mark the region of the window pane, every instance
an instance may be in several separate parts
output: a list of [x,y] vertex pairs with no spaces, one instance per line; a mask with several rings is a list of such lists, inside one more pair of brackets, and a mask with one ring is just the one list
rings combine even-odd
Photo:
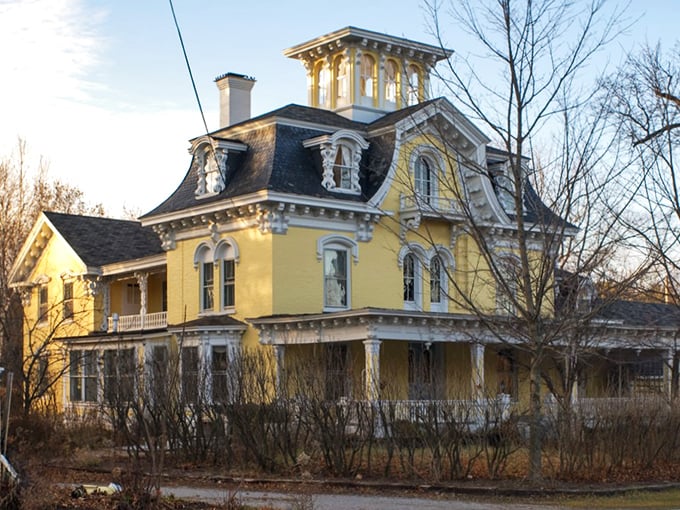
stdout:
[[106,350],[104,353],[104,394],[106,401],[113,404],[129,402],[134,398],[134,392],[136,368],[134,349],[122,349],[118,350]]
[[407,69],[408,86],[407,99],[407,103],[409,106],[417,104],[419,101],[419,93],[420,83],[419,85],[420,78],[417,66],[410,65]]
[[324,253],[325,294],[325,306],[347,306],[347,252],[343,250],[326,249]]
[[223,307],[235,307],[235,264],[234,260],[223,260],[223,270],[222,274],[223,278]]
[[73,282],[63,283],[63,319],[73,318]]
[[385,97],[386,101],[396,102],[397,98],[397,67],[393,60],[388,60],[385,65]]
[[48,305],[48,286],[44,284],[40,286],[39,293],[39,305],[38,320],[42,321],[47,319]]
[[360,92],[363,97],[373,97],[374,93],[373,91],[374,85],[374,59],[369,55],[362,55],[361,60],[360,87]]
[[70,400],[73,402],[77,402],[82,400],[81,362],[82,363],[81,357],[82,353],[81,351],[72,351],[69,355],[70,395]]
[[228,374],[227,376],[228,363],[227,346],[213,346],[212,351],[212,363],[211,367],[212,377],[212,396],[213,402],[228,402]]
[[97,351],[85,351],[83,354],[83,370],[84,400],[90,402],[95,402],[99,399],[97,398],[98,388],[97,356]]
[[168,387],[168,351],[167,346],[154,346],[152,353],[152,388],[151,386],[153,396],[161,400],[166,396]]
[[202,264],[202,310],[208,310],[213,308],[213,295],[214,273],[213,263],[207,262]]
[[404,257],[403,266],[403,277],[404,297],[404,301],[411,302],[415,301],[415,261],[413,254],[408,254]]
[[185,403],[193,404],[198,402],[199,388],[199,366],[198,347],[182,347],[181,352],[181,363],[182,375],[181,379],[182,387],[182,393]]
[[323,106],[326,102],[327,97],[328,93],[328,72],[324,66],[321,63],[317,65],[316,77],[317,97],[317,106]]
[[432,174],[430,162],[425,157],[420,157],[416,160],[415,171],[415,191],[425,203],[429,203],[432,192]]
[[348,97],[347,59],[343,58],[336,59],[336,84],[337,88],[336,92],[336,96],[338,100],[344,99]]
[[340,144],[337,149],[336,156],[333,169],[334,175],[335,186],[339,188],[348,189],[352,188],[351,178],[352,164],[352,152],[349,147]]
[[325,396],[327,400],[337,400],[342,397],[350,397],[350,381],[348,357],[348,348],[346,344],[327,344],[326,353],[326,383]]
[[441,263],[440,257],[436,256],[431,260],[430,269],[430,299],[432,303],[440,303],[442,298],[441,293],[441,280],[442,276]]

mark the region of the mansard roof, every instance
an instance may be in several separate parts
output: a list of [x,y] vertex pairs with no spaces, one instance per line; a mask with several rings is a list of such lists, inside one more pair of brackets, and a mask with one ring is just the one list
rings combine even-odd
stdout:
[[142,227],[138,221],[121,220],[101,217],[84,216],[52,212],[43,212],[47,219],[87,266],[100,266],[164,253],[161,247],[160,239],[150,228]]
[[[243,154],[229,154],[226,188],[220,193],[207,198],[196,198],[195,193],[199,176],[191,166],[177,189],[162,203],[142,218],[173,212],[265,190],[316,197],[341,199],[358,202],[365,201],[373,195],[386,175],[394,149],[394,135],[382,134],[374,137],[366,136],[367,124],[350,120],[327,110],[291,104],[269,113],[213,133],[214,138],[238,142],[248,145],[248,150]],[[319,172],[320,162],[316,160],[318,153],[302,146],[304,140],[331,133],[340,129],[349,129],[363,134],[370,144],[360,164],[361,195],[351,195],[330,191],[323,187]]]

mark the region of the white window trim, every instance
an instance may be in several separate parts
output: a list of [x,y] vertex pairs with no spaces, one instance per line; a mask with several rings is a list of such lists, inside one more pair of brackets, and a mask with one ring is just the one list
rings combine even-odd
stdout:
[[427,196],[427,204],[436,208],[438,199],[440,195],[440,182],[443,177],[443,172],[446,167],[440,152],[433,145],[419,145],[412,151],[409,163],[409,171],[412,182],[412,189],[410,190],[414,196],[422,197],[417,188],[415,169],[420,158],[425,158],[430,164],[430,195]]
[[[330,135],[324,135],[303,141],[303,147],[308,148],[319,147],[322,159],[323,170],[321,183],[324,188],[330,191],[357,195],[361,193],[361,187],[359,181],[359,165],[362,158],[363,151],[369,147],[369,143],[357,132],[345,129],[341,129]],[[336,187],[334,171],[336,156],[341,145],[349,149],[351,158],[350,179],[350,188]]]
[[[217,140],[207,135],[194,139],[189,150],[193,156],[192,165],[192,171],[196,171],[197,181],[197,186],[194,193],[196,199],[200,199],[214,196],[222,192],[226,188],[227,168],[228,158],[230,153],[243,152],[247,150],[247,145],[241,143],[222,140]],[[205,165],[206,157],[215,157],[215,168],[211,168],[212,172],[216,173],[214,189],[208,189],[208,175],[205,169]]]
[[240,259],[240,255],[238,245],[234,239],[230,237],[226,237],[218,241],[214,250],[214,261],[216,266],[219,266],[219,307],[221,311],[229,313],[234,313],[236,309],[236,296],[234,295],[234,305],[224,306],[224,286],[225,282],[224,261],[229,260],[234,260],[234,293],[235,295],[237,287],[236,282],[236,267],[239,263]]
[[[101,356],[99,351],[95,349],[71,349],[69,353],[68,388],[68,402],[73,405],[81,406],[96,405],[100,402],[100,392],[102,391],[101,382],[102,375],[100,369]],[[92,374],[96,385],[96,391],[94,400],[87,400],[86,381],[89,376],[85,374],[84,353],[87,352],[94,356],[94,374]],[[77,366],[79,370],[76,376],[80,381],[81,386],[80,390],[81,394],[79,400],[72,400],[71,383],[73,376],[71,372],[72,362],[70,358],[72,353],[79,353]]]
[[404,275],[403,271],[404,267],[404,260],[407,254],[412,254],[414,257],[414,301],[408,301],[404,300],[404,310],[410,310],[423,311],[423,268],[429,270],[429,258],[427,253],[422,246],[415,243],[408,243],[402,247],[398,255],[398,266],[401,270],[400,274],[403,287]]
[[[224,290],[224,274],[222,260],[234,260],[235,266],[240,263],[240,252],[237,242],[231,237],[227,236],[218,240],[203,241],[196,248],[194,252],[194,268],[198,274],[199,300],[199,315],[209,315],[217,313],[234,313],[236,310],[235,303],[234,306],[223,307],[224,298],[223,294]],[[204,263],[209,263],[213,264],[213,308],[205,308],[203,290],[203,279]],[[234,285],[235,293],[237,288],[236,278],[236,266],[233,271],[235,278]],[[215,291],[215,284],[220,285],[216,293]]]
[[[517,291],[518,293],[517,283],[512,280],[505,267],[506,261],[513,261],[517,268],[521,268],[521,262],[516,254],[509,252],[498,253],[495,263],[497,271],[499,272],[499,279],[495,281],[496,301],[496,310],[499,315],[508,316],[514,316],[518,313],[513,301],[517,299]],[[503,279],[514,295],[515,296],[508,296],[502,287],[500,279]]]
[[[317,258],[322,264],[322,280],[323,288],[322,292],[323,306],[323,311],[334,311],[351,309],[351,302],[352,276],[351,265],[356,265],[359,260],[357,242],[350,238],[335,234],[331,234],[323,236],[317,240]],[[334,306],[326,305],[326,279],[324,254],[326,250],[342,250],[347,253],[346,282],[346,287],[345,291],[346,297],[346,304],[342,306]],[[350,255],[353,262],[353,264],[350,264]]]
[[430,301],[430,311],[444,313],[448,312],[449,279],[455,269],[455,260],[451,252],[446,247],[439,245],[430,247],[427,254],[430,270],[432,266],[431,262],[435,256],[438,256],[441,262],[440,287],[440,303]]

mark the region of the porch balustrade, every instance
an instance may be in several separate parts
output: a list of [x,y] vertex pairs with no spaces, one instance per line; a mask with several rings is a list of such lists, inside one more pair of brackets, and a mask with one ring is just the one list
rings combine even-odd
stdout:
[[460,214],[461,210],[457,200],[451,198],[447,198],[434,195],[406,195],[402,194],[400,197],[400,212],[404,212],[417,211],[426,215],[453,215]]
[[510,395],[500,395],[494,399],[458,400],[414,400],[388,401],[380,402],[384,410],[393,411],[393,419],[414,422],[420,422],[436,420],[443,423],[453,421],[466,424],[472,428],[478,427],[490,422],[501,422],[509,418],[512,404]]
[[113,332],[136,331],[163,328],[167,326],[167,311],[153,313],[119,316],[116,314],[108,318],[108,325],[107,332]]

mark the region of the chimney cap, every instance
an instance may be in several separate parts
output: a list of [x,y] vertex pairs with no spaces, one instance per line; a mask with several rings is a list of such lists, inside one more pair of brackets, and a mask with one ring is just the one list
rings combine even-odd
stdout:
[[217,82],[226,78],[239,78],[241,79],[255,82],[257,80],[253,77],[249,76],[243,74],[231,72],[227,72],[227,73],[220,75],[213,80]]

